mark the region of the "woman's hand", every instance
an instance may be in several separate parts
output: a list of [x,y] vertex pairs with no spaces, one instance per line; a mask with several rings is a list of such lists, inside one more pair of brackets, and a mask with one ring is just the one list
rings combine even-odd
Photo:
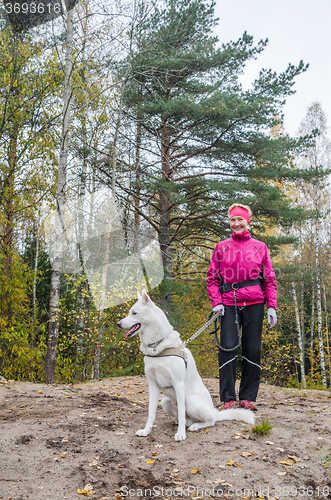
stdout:
[[224,306],[223,304],[219,304],[213,308],[213,312],[219,312],[220,310],[220,315],[223,316],[224,316]]
[[267,312],[268,314],[268,318],[269,328],[275,327],[277,320],[276,310],[273,308],[268,308]]

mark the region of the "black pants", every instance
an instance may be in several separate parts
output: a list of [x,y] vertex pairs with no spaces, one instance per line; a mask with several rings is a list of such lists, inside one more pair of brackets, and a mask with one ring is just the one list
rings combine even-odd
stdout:
[[[261,345],[262,327],[264,312],[264,303],[258,303],[241,308],[237,306],[239,324],[242,329],[242,374],[239,392],[239,399],[243,400],[256,401],[260,381],[261,369],[260,365],[261,355]],[[219,349],[219,369],[220,397],[221,401],[226,402],[232,400],[236,400],[235,387],[237,350],[226,352]],[[235,322],[235,307],[225,305],[225,313],[221,320],[221,340],[220,344],[225,348],[231,348],[238,344],[238,337],[237,328]]]

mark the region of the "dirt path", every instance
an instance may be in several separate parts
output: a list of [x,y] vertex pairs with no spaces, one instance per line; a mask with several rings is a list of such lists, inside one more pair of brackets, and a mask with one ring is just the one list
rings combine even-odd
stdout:
[[[298,498],[331,498],[331,396],[329,392],[287,389],[266,385],[261,386],[258,403],[257,423],[267,416],[274,427],[266,438],[251,432],[250,426],[239,422],[220,422],[210,429],[188,434],[185,442],[174,442],[175,428],[174,419],[166,416],[159,407],[155,428],[149,438],[135,437],[135,431],[144,427],[147,415],[148,389],[145,377],[123,377],[71,386],[50,386],[21,382],[0,383],[0,498],[6,500],[80,500],[87,494],[97,500],[146,497],[163,499],[182,498],[267,498],[271,499]],[[218,405],[218,380],[204,379],[216,405]]]

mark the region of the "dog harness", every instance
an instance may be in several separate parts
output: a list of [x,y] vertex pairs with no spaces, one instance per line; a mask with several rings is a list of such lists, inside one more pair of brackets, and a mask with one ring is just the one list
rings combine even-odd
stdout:
[[172,356],[176,356],[180,357],[184,360],[186,369],[187,367],[187,358],[186,354],[184,350],[184,344],[180,344],[182,345],[176,348],[173,347],[167,348],[162,351],[161,352],[149,357],[159,357]]

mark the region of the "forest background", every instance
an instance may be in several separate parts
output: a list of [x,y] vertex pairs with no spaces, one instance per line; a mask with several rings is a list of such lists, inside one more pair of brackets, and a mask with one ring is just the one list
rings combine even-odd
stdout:
[[[238,82],[247,61],[260,55],[268,41],[255,42],[246,32],[239,40],[220,46],[213,32],[217,25],[213,4],[202,0],[130,1],[120,0],[105,2],[82,0],[60,18],[28,30],[14,30],[5,17],[1,20],[0,71],[0,371],[3,378],[70,382],[110,376],[133,375],[143,372],[143,362],[138,337],[127,341],[115,323],[126,314],[134,299],[127,301],[127,289],[140,289],[132,271],[134,262],[141,263],[145,245],[156,235],[161,253],[162,280],[155,288],[146,280],[152,299],[166,311],[172,324],[186,340],[205,322],[211,309],[206,290],[206,272],[215,243],[230,236],[226,209],[235,201],[250,205],[254,215],[250,228],[252,236],[268,243],[277,277],[279,309],[276,328],[263,330],[262,380],[279,385],[329,388],[331,381],[329,317],[331,294],[328,221],[330,204],[328,180],[331,158],[325,116],[319,103],[312,103],[301,126],[299,138],[288,137],[282,125],[282,106],[294,90],[295,79],[309,68],[301,61],[288,65],[280,75],[269,69],[263,70],[247,91]],[[109,193],[107,206],[117,230],[96,236],[78,208],[88,200],[91,215],[97,194]],[[190,345],[202,376],[217,376],[217,347],[214,338],[205,332]],[[76,207],[75,233],[81,237],[69,241],[66,255],[64,232],[46,224],[50,214],[57,214],[61,222],[67,205]],[[133,257],[121,289],[107,288],[106,262]],[[94,265],[99,269],[98,294],[92,286],[89,272]],[[81,258],[90,240],[88,260]],[[117,300],[102,295],[105,287]]]

